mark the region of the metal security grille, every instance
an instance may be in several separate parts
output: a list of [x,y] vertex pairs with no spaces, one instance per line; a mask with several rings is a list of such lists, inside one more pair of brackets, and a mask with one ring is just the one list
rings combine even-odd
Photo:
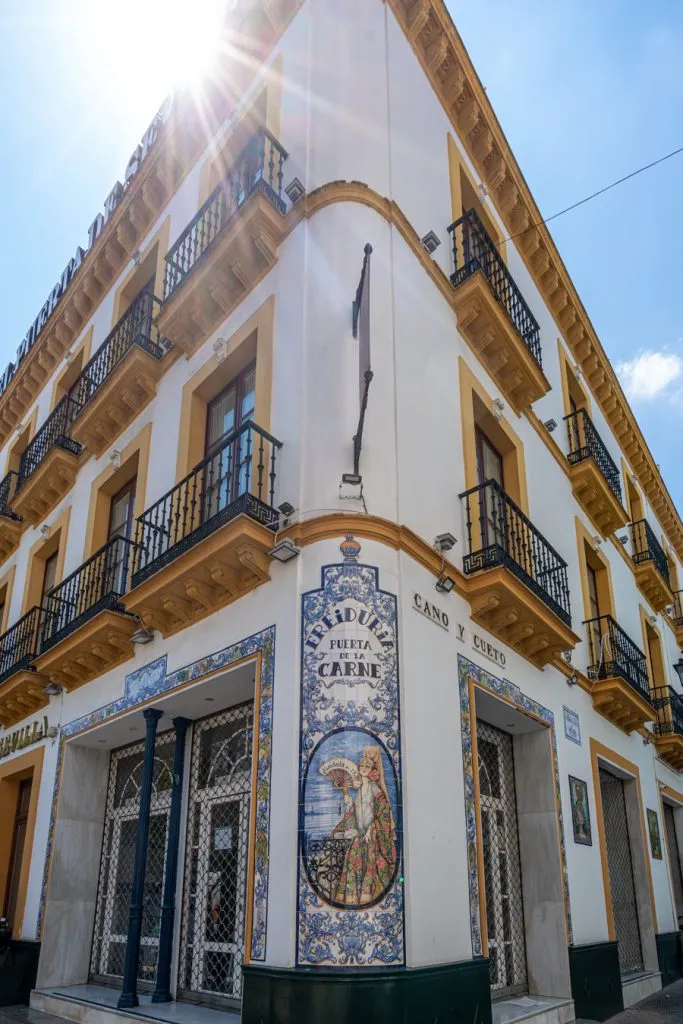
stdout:
[[[90,970],[93,976],[117,980],[122,978],[127,940],[128,921],[140,803],[140,792],[144,755],[144,741],[112,752],[106,805],[103,848],[100,872]],[[138,979],[143,982],[155,982],[158,951],[158,942],[171,797],[174,742],[173,733],[159,734],[156,740],[149,838],[145,878],[142,932]]]
[[490,984],[495,995],[500,996],[527,991],[526,955],[513,754],[512,737],[482,721],[477,721],[477,748],[485,887],[486,919],[490,965]]
[[675,814],[673,807],[668,804],[663,804],[667,845],[677,916],[680,924],[683,918],[683,878],[681,870],[680,850],[676,833]]
[[178,982],[179,991],[193,996],[242,998],[242,964],[245,946],[247,868],[253,734],[253,702],[248,702],[195,723],[191,756],[187,839]]
[[619,961],[622,974],[643,970],[643,958],[637,910],[635,887],[623,781],[600,767],[599,775],[614,923],[619,950]]

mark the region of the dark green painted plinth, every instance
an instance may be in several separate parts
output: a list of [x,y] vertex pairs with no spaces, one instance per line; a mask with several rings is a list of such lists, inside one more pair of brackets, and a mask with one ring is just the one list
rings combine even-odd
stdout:
[[440,1024],[491,1024],[491,1008],[488,959],[481,959],[417,969],[320,969],[286,969],[252,965],[244,965],[242,1024],[354,1024],[434,1024],[435,1019]]
[[8,1006],[24,1004],[28,1006],[30,994],[35,985],[40,948],[40,942],[21,940],[11,940],[9,951],[0,955],[0,1006]]
[[621,978],[618,955],[618,943],[614,941],[570,946],[569,957],[572,997],[574,1001],[576,1018],[586,1018],[590,1020],[602,1021],[624,1010]]
[[683,965],[681,961],[681,945],[680,941],[681,933],[677,931],[669,933],[664,933],[656,936],[656,941],[659,969],[661,973],[663,987],[672,983],[683,976]]

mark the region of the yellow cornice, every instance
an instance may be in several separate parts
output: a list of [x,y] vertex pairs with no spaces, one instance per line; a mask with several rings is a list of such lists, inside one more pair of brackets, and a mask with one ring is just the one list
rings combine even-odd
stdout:
[[461,141],[465,147],[518,249],[584,374],[585,378],[679,557],[683,560],[683,524],[630,408],[616,376],[547,228],[541,223],[542,217],[459,35],[442,0],[385,0],[394,13],[431,82]]

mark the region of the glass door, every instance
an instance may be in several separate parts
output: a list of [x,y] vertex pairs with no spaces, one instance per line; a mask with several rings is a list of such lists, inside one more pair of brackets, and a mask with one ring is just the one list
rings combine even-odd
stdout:
[[109,542],[118,537],[125,539],[120,543],[112,543],[108,554],[105,575],[105,593],[124,593],[126,589],[126,578],[129,561],[129,545],[125,542],[132,538],[136,489],[136,477],[132,477],[111,499],[107,539]]
[[250,482],[251,442],[250,431],[246,430],[230,444],[226,444],[230,436],[252,419],[255,405],[255,363],[234,378],[230,383],[208,406],[205,451],[207,457],[205,475],[204,500],[204,520],[212,518],[227,507],[247,490]]
[[[506,513],[503,497],[504,490],[503,461],[502,456],[483,431],[477,428],[476,436],[478,484],[482,489],[480,493],[480,519],[482,535],[482,549],[495,545],[505,548],[505,527]],[[483,487],[491,481],[495,482],[493,486]]]

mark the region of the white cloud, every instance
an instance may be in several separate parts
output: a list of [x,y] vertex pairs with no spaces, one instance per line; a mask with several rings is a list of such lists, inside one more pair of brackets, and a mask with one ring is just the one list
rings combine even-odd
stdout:
[[673,383],[683,376],[683,358],[675,354],[648,350],[631,360],[619,362],[615,368],[628,398],[636,400],[649,400],[657,397]]

